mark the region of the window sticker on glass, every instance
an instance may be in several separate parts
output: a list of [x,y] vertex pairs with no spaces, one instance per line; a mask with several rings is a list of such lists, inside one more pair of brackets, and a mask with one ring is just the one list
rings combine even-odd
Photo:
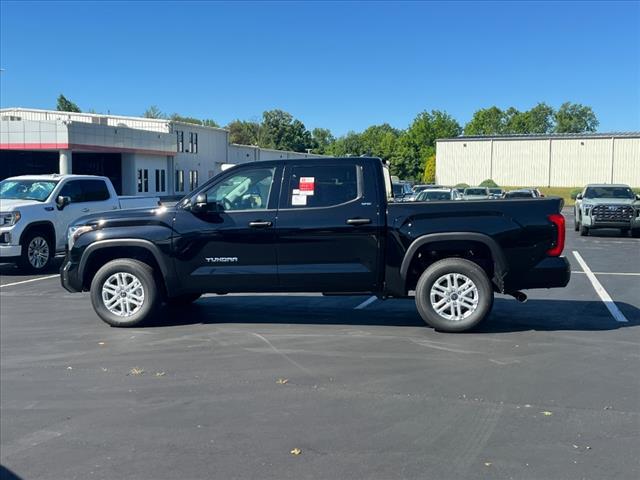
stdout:
[[307,204],[307,195],[301,194],[303,195],[299,195],[293,194],[291,200],[291,205],[294,206],[306,206]]
[[315,177],[300,177],[299,188],[301,195],[307,195],[311,196],[314,195],[315,183]]

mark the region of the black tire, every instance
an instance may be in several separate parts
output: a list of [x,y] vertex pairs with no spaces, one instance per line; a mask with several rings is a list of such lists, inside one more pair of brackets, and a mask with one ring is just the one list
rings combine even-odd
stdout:
[[588,236],[590,231],[589,227],[583,226],[581,224],[580,229],[580,235],[583,236]]
[[167,305],[172,306],[183,306],[188,305],[196,301],[201,297],[201,293],[195,293],[191,294],[186,294],[166,299]]
[[574,217],[574,229],[575,231],[579,231],[580,229],[580,222],[578,220],[578,216],[576,212],[576,215]]
[[[90,291],[92,305],[98,316],[106,323],[114,327],[131,327],[139,325],[153,316],[159,305],[161,297],[154,278],[152,267],[140,261],[132,259],[117,259],[109,262],[99,269],[92,280]],[[143,298],[138,310],[129,315],[123,316],[113,313],[107,307],[103,298],[103,288],[105,284],[112,276],[119,273],[131,275],[141,283]],[[115,294],[111,299],[119,295]]]
[[[474,263],[468,260],[459,258],[448,258],[436,262],[427,268],[420,277],[416,286],[415,297],[418,311],[423,320],[429,325],[440,331],[447,332],[461,332],[471,329],[483,320],[489,313],[493,305],[494,295],[491,283],[484,270]],[[473,282],[477,290],[477,306],[467,317],[458,320],[446,318],[437,312],[431,302],[431,294],[434,284],[448,274],[462,274]]]
[[52,261],[55,256],[55,246],[53,241],[48,234],[40,230],[33,230],[28,232],[21,240],[21,256],[18,265],[22,270],[33,273],[40,273],[46,271],[51,265]]
[[620,231],[622,237],[626,237],[629,236],[630,228],[621,228]]
[[634,238],[640,238],[640,229],[631,229],[631,236]]

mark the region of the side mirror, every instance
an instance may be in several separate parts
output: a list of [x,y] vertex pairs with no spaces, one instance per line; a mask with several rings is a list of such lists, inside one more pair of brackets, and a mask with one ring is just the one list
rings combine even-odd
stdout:
[[62,211],[65,207],[71,203],[71,200],[69,196],[63,196],[61,195],[56,198],[56,202],[57,208]]
[[576,197],[577,200],[581,200],[583,197],[583,195],[582,194],[578,194]]
[[192,212],[197,213],[201,213],[206,211],[207,209],[207,199],[205,194],[198,194],[192,201],[191,208]]
[[636,194],[636,200],[640,200],[640,194]]
[[191,211],[195,213],[220,213],[224,211],[223,206],[218,202],[208,202],[205,194],[198,194],[192,201]]

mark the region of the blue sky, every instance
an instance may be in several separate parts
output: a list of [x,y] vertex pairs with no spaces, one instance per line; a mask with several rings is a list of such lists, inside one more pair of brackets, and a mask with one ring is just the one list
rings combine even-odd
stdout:
[[640,2],[497,3],[341,2],[216,3],[212,2],[5,2],[0,7],[0,97],[1,106],[54,108],[57,95],[62,92],[82,108],[127,115],[139,115],[152,103],[166,112],[214,119],[223,125],[232,120],[258,118],[265,109],[282,108],[303,121],[308,128],[329,127],[336,135],[384,122],[404,129],[420,110],[444,109],[464,124],[476,109],[493,105],[526,109],[542,100],[557,108],[564,100],[592,105],[600,121],[599,131],[640,130]]

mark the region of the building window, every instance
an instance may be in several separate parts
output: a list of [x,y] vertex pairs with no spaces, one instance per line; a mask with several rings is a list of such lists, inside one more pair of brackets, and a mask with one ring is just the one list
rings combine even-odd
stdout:
[[193,132],[189,132],[189,152],[195,154],[199,153],[198,152],[198,133]]
[[191,170],[190,173],[189,177],[190,185],[190,190],[192,191],[198,188],[198,171],[196,170]]
[[191,153],[194,153],[194,134],[193,132],[189,132],[189,150],[187,150]]
[[137,172],[137,190],[139,193],[143,193],[148,192],[148,169],[138,169]]
[[163,192],[163,194],[166,190],[166,174],[164,169],[156,169],[155,172],[155,178],[156,192]]
[[175,181],[175,191],[178,192],[183,192],[184,190],[184,170],[176,170]]
[[176,131],[177,137],[177,151],[180,152],[184,152],[184,132],[182,131]]

